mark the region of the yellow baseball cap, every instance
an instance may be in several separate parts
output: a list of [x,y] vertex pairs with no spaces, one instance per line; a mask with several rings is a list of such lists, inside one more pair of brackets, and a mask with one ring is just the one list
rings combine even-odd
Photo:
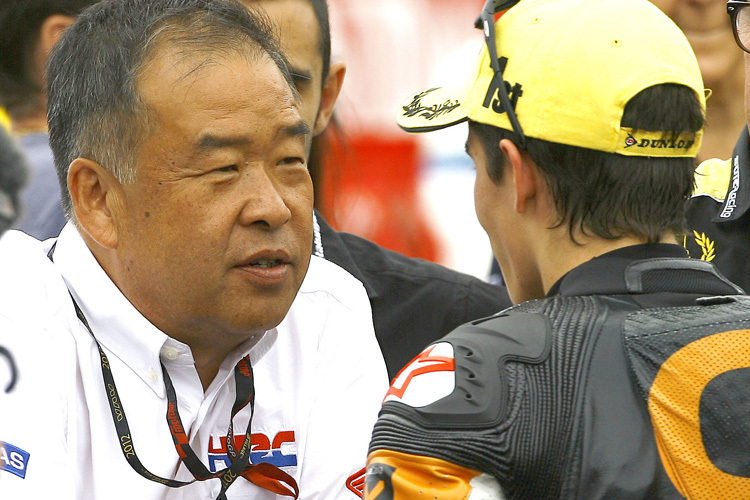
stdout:
[[[639,131],[620,126],[625,106],[631,98],[648,87],[666,83],[682,84],[695,91],[705,112],[705,92],[697,60],[684,34],[664,13],[647,0],[522,0],[507,11],[495,22],[497,53],[511,104],[526,136],[553,142],[619,154],[637,156],[694,157],[700,149],[703,131],[665,138],[661,131]],[[433,88],[413,95],[398,112],[397,123],[408,132],[424,132],[443,128],[468,120],[513,131],[511,123],[498,97],[497,85],[486,45],[480,51],[479,59],[465,87],[461,89]]]

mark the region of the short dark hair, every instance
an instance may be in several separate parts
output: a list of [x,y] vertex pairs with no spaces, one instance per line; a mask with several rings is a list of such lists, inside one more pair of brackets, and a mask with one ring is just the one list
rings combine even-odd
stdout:
[[322,72],[321,85],[323,85],[330,69],[331,55],[331,40],[329,12],[327,0],[309,0],[312,5],[319,27],[319,48],[322,60]]
[[228,0],[103,0],[83,13],[56,45],[50,58],[48,73],[48,116],[51,146],[62,191],[62,203],[67,215],[72,216],[71,198],[67,188],[67,174],[70,163],[79,156],[94,160],[110,171],[123,183],[134,179],[134,160],[142,140],[152,128],[147,107],[138,92],[137,80],[144,66],[157,50],[165,44],[178,48],[186,55],[200,55],[207,58],[233,54],[248,58],[268,55],[280,70],[293,92],[294,87],[285,61],[278,48],[270,27],[250,13],[237,2]]
[[[561,144],[527,137],[526,151],[538,166],[546,181],[556,205],[558,217],[555,227],[567,224],[571,237],[575,241],[574,233],[578,228],[585,234],[593,234],[606,239],[615,239],[625,236],[636,236],[651,244],[659,241],[665,232],[683,233],[685,225],[685,205],[694,188],[695,158],[679,158],[628,156]],[[685,132],[696,133],[703,127],[705,119],[698,97],[692,89],[678,84],[661,84],[643,90],[629,101],[624,112],[621,125],[643,131],[664,132],[664,138],[673,137]],[[496,183],[501,183],[505,159],[497,144],[503,139],[509,139],[517,145],[521,142],[514,132],[471,121],[469,127],[482,145],[485,156],[488,176]]]
[[32,69],[33,57],[43,23],[51,16],[61,14],[76,18],[81,11],[98,0],[27,0],[15,1],[5,0],[0,5],[0,79],[0,104],[15,118],[22,117],[44,104],[39,97],[43,89],[33,76]]

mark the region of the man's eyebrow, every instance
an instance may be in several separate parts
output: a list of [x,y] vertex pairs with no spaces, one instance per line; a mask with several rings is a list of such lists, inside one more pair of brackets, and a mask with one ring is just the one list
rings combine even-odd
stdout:
[[310,71],[302,70],[298,68],[290,68],[290,73],[294,80],[300,79],[308,82],[312,81],[312,75]]
[[251,141],[247,136],[237,136],[221,137],[209,133],[202,136],[198,144],[199,149],[217,149],[250,144]]
[[288,126],[280,128],[276,135],[291,136],[297,136],[301,135],[308,136],[312,134],[311,128],[307,125],[305,121],[301,120],[293,125]]
[[[253,141],[247,136],[229,136],[223,137],[208,133],[200,137],[198,148],[203,150],[210,149],[218,149],[248,145]],[[312,131],[306,123],[302,120],[297,123],[288,126],[280,127],[276,133],[277,137],[286,136],[298,136],[302,135],[306,136],[311,135]]]
[[469,144],[468,139],[465,143],[464,147],[465,151],[468,156],[471,156],[471,154],[469,150]]

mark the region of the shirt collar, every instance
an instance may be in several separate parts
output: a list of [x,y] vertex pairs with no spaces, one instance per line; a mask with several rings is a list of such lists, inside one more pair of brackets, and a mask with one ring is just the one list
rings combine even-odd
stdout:
[[[111,280],[99,264],[72,223],[67,223],[57,240],[54,253],[54,262],[70,291],[86,318],[98,342],[129,367],[160,397],[166,397],[160,364],[195,364],[189,346],[170,337],[155,326],[134,307]],[[276,340],[275,329],[264,334],[260,340],[250,339],[236,348],[221,365],[219,373],[212,384],[224,382],[233,372],[233,368],[240,359],[249,353],[252,365],[269,350]]]
[[[742,293],[741,289],[718,274],[714,266],[707,262],[688,258],[685,248],[675,244],[645,244],[625,247],[606,253],[576,267],[567,273],[554,284],[547,295],[575,296],[600,294],[607,295],[665,292],[688,292],[698,288],[705,295],[729,295]],[[668,270],[676,279],[654,280],[648,281],[644,278],[648,273]],[[671,271],[681,271],[690,275],[690,279],[678,278],[677,274]]]

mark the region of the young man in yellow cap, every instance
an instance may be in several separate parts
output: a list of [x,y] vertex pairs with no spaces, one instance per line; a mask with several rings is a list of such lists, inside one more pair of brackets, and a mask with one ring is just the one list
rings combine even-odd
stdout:
[[498,315],[468,323],[430,346],[399,374],[387,394],[370,444],[365,497],[371,500],[430,499],[599,499],[748,498],[747,449],[747,374],[750,364],[749,301],[736,286],[720,277],[710,263],[689,259],[675,237],[684,225],[684,204],[692,189],[694,158],[700,146],[706,104],[698,64],[683,33],[657,8],[645,0],[488,0],[480,18],[487,43],[464,90],[431,89],[415,95],[402,109],[398,123],[408,131],[428,131],[469,120],[468,152],[476,164],[475,202],[478,219],[486,230],[516,306]]

